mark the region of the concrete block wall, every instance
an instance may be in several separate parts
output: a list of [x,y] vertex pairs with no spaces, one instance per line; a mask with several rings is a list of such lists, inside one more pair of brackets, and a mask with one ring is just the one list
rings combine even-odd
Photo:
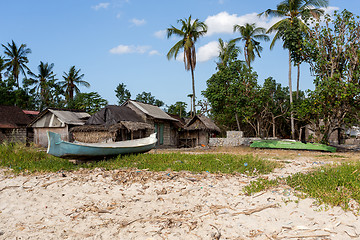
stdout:
[[227,131],[226,138],[210,138],[209,141],[209,146],[211,147],[215,147],[226,146],[233,147],[243,145],[246,140],[243,136],[243,132],[241,131]]

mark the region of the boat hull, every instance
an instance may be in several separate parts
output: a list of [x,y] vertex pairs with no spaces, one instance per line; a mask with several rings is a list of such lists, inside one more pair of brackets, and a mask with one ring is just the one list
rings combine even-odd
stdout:
[[302,150],[323,151],[330,152],[336,152],[336,148],[334,147],[316,143],[305,143],[294,141],[271,140],[270,140],[262,140],[258,141],[254,141],[250,146],[250,147],[257,148],[262,148],[279,149],[283,149]]
[[141,153],[149,151],[155,147],[157,141],[156,134],[152,134],[150,137],[139,139],[118,142],[108,143],[98,143],[100,144],[92,143],[73,143],[61,140],[60,135],[56,133],[48,131],[47,133],[48,137],[48,146],[47,153],[57,157],[68,158],[75,158],[79,159],[108,157],[109,156],[114,156],[122,154]]

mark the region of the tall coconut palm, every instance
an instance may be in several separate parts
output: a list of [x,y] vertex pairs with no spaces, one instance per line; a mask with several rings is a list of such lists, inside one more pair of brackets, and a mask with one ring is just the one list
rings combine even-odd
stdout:
[[236,58],[241,51],[240,50],[236,45],[234,41],[224,42],[220,37],[218,40],[219,42],[219,46],[218,44],[219,50],[219,58],[220,62],[216,64],[218,64],[219,67],[219,65],[228,66],[229,62],[230,62]]
[[185,68],[187,71],[191,70],[192,77],[192,81],[193,97],[192,96],[193,104],[193,113],[196,114],[195,101],[195,87],[194,72],[196,64],[196,55],[195,44],[198,39],[203,36],[207,33],[207,28],[206,24],[198,19],[192,20],[191,14],[188,19],[181,19],[177,21],[181,25],[180,29],[173,26],[167,29],[167,37],[170,38],[173,34],[182,38],[171,48],[167,54],[167,57],[169,60],[174,57],[176,59],[177,55],[182,48],[184,52],[184,60]]
[[30,71],[30,69],[25,65],[29,62],[26,55],[30,53],[31,53],[31,49],[27,48],[26,44],[21,44],[19,48],[17,46],[13,40],[12,39],[12,43],[7,43],[7,46],[6,46],[2,44],[2,45],[5,49],[4,53],[6,58],[4,59],[5,63],[5,67],[7,68],[7,71],[11,73],[17,85],[18,88],[19,86],[19,76],[21,72],[26,78],[26,71]]
[[232,40],[236,42],[241,41],[245,42],[244,49],[245,60],[249,68],[250,68],[250,64],[255,58],[255,52],[260,58],[260,52],[264,49],[260,46],[260,42],[256,40],[270,41],[268,40],[270,40],[268,36],[266,34],[266,29],[261,27],[256,27],[255,23],[251,24],[247,23],[243,26],[238,25],[234,25],[233,30],[234,32],[238,31],[240,33],[240,37],[239,37]]
[[42,110],[44,105],[47,106],[49,105],[49,101],[51,97],[50,89],[54,84],[57,79],[55,79],[56,74],[54,74],[53,70],[54,64],[43,63],[41,60],[40,63],[38,67],[38,74],[36,74],[30,71],[28,73],[31,77],[25,81],[26,85],[35,85],[34,89],[36,93],[40,96],[40,110]]
[[64,80],[59,83],[61,87],[65,92],[67,103],[68,103],[74,100],[74,91],[79,94],[80,90],[77,85],[85,86],[86,87],[90,87],[90,84],[82,79],[84,76],[84,74],[80,74],[81,69],[76,70],[75,66],[72,66],[67,74],[65,71],[63,76]]
[[[327,7],[329,2],[328,0],[283,0],[279,5],[278,3],[276,10],[269,9],[259,15],[282,17],[283,19],[279,21],[272,26],[268,29],[267,33],[276,32],[276,33],[270,46],[271,50],[277,40],[282,38],[284,31],[292,26],[294,22],[300,23],[299,27],[303,32],[307,32],[308,28],[306,24],[300,20],[311,16],[315,18],[319,18],[324,12],[320,7]],[[290,102],[291,106],[293,102],[292,91],[291,68],[291,53],[289,49],[289,82]],[[291,110],[291,133],[293,140],[294,138],[295,130],[293,113]]]

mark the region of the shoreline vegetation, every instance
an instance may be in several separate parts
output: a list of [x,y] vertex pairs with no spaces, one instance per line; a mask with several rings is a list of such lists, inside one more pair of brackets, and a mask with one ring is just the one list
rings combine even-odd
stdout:
[[[7,169],[7,173],[18,175],[40,174],[62,172],[74,172],[86,169],[90,170],[97,169],[104,171],[120,170],[160,172],[186,172],[194,174],[202,174],[243,175],[254,178],[251,182],[242,189],[246,195],[253,195],[258,192],[267,191],[277,187],[285,185],[296,191],[299,198],[313,197],[318,203],[333,206],[339,206],[345,210],[356,210],[359,214],[359,209],[354,209],[349,205],[354,202],[357,207],[360,202],[360,163],[339,155],[319,153],[315,156],[329,158],[333,164],[326,164],[307,172],[297,172],[286,177],[278,177],[274,179],[270,179],[266,176],[277,169],[283,168],[290,160],[284,161],[276,157],[272,159],[265,159],[265,157],[254,154],[241,154],[205,151],[192,153],[168,152],[119,156],[111,159],[74,164],[68,160],[51,156],[41,149],[33,147],[27,147],[23,144],[5,142],[0,145],[0,167]],[[290,150],[288,155],[291,159]]]

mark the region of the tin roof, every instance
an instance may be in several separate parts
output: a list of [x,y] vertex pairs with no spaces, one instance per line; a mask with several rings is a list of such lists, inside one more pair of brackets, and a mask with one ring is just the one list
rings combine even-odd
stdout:
[[127,100],[129,101],[126,103],[130,103],[132,104],[145,114],[157,119],[161,119],[174,121],[178,121],[177,119],[173,118],[166,113],[158,107],[153,105],[143,103],[131,100]]

